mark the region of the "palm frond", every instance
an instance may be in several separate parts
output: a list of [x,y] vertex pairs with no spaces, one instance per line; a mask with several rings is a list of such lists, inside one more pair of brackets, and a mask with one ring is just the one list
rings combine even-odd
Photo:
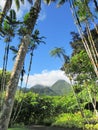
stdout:
[[54,49],[50,51],[50,55],[53,56],[61,58],[64,54],[65,52],[66,51],[62,48],[55,47]]
[[22,4],[24,4],[24,0],[20,0]]
[[95,8],[96,6],[96,11],[98,11],[98,4],[97,0],[94,0]]
[[46,37],[43,37],[45,36],[39,37],[40,33],[39,30],[36,29],[32,35],[31,38],[32,36],[32,41],[34,41],[34,43],[41,44],[39,43],[44,43],[45,45],[45,41],[42,40]]
[[14,9],[11,9],[10,12],[10,18],[13,20],[11,21],[16,20],[16,13]]
[[62,6],[66,1],[67,0],[59,0],[57,6],[58,7]]
[[10,46],[10,50],[12,50],[15,55],[18,51],[17,48],[13,47],[15,46]]
[[15,2],[17,10],[19,10],[20,6],[20,4],[19,0],[15,0]]
[[33,4],[33,0],[29,0],[27,1],[31,4]]
[[52,0],[44,0],[44,3],[48,5],[50,5],[51,1]]

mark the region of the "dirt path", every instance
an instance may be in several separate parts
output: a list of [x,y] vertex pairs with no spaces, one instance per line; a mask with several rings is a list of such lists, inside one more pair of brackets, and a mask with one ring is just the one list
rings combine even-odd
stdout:
[[57,127],[52,127],[44,126],[36,125],[32,125],[34,126],[30,126],[30,130],[80,130],[78,129],[72,129],[74,128],[70,129],[63,128]]

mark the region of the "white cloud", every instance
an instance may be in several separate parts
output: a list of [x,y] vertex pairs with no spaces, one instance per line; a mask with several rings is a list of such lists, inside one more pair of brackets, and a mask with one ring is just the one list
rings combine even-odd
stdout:
[[[30,75],[29,78],[28,83],[28,87],[31,87],[37,84],[40,84],[45,86],[49,86],[53,85],[56,81],[62,79],[70,83],[69,79],[67,77],[64,73],[63,71],[59,70],[55,70],[49,71],[45,70],[43,71],[39,74]],[[24,84],[26,81],[27,76],[25,74],[24,79]]]

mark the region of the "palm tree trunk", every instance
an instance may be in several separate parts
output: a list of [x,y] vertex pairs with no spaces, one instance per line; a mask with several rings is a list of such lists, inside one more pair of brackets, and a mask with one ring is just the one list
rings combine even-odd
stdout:
[[[76,18],[76,12],[75,12],[74,6],[72,5],[71,2],[69,1],[70,2],[70,8],[71,8],[72,15],[74,19],[75,20],[76,26],[80,35],[83,44],[84,45],[85,49],[90,59],[91,62],[93,66],[95,73],[97,76],[98,77],[98,69],[97,69],[98,68],[96,63],[95,62],[91,50],[85,37],[85,35],[81,26],[80,26],[80,23],[78,23],[79,21],[77,20],[77,18]],[[97,51],[96,54],[98,55]],[[94,47],[94,49],[97,49]],[[89,36],[92,37],[92,36]],[[97,29],[97,28],[96,29]],[[97,30],[96,30],[97,31]],[[93,43],[94,44],[94,43]]]
[[[24,61],[28,48],[28,47],[30,43],[30,36],[32,34],[27,35],[23,37],[21,45],[19,49],[18,54],[16,58],[16,59],[13,70],[12,69],[11,77],[9,83],[7,87],[6,96],[2,111],[1,110],[0,119],[0,130],[7,130],[8,128],[9,123],[10,119],[10,118],[12,111],[14,100],[15,95],[17,88],[19,80],[20,75],[23,65]],[[33,21],[32,23],[32,27],[31,26],[30,31],[31,33],[31,28],[32,28],[32,32],[33,31],[36,21],[38,17],[38,15],[40,11],[41,2],[40,0],[36,0],[34,4],[33,8],[36,9],[36,12],[34,16],[32,16]]]
[[14,96],[17,88],[20,75],[21,69],[23,65],[23,63],[27,50],[28,46],[30,42],[30,39],[28,35],[24,37],[22,43],[21,48],[20,46],[19,52],[17,57],[16,62],[13,69],[11,76],[11,78],[7,87],[6,96],[5,102],[4,104],[2,112],[1,110],[0,125],[0,130],[7,130],[8,125],[10,118],[11,114],[14,101]]

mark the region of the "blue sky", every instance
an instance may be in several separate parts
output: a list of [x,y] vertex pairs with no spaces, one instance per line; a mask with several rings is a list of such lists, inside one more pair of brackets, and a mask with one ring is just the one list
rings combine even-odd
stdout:
[[[59,58],[57,58],[51,57],[49,53],[53,48],[58,47],[64,47],[65,51],[67,55],[71,55],[72,50],[69,43],[71,41],[71,37],[70,32],[72,31],[76,31],[76,29],[68,3],[67,3],[63,6],[59,8],[57,8],[55,3],[53,3],[49,6],[48,6],[43,3],[42,4],[42,9],[39,18],[37,22],[36,29],[39,29],[40,33],[41,36],[45,36],[46,38],[45,40],[46,44],[42,44],[38,46],[38,47],[34,52],[33,60],[32,65],[32,69],[30,73],[31,78],[30,81],[31,82],[37,82],[34,84],[40,84],[40,83],[45,85],[50,85],[52,84],[59,79],[63,79],[67,80],[69,79],[66,79],[66,75],[64,78],[64,73],[60,71],[59,70],[63,63],[61,62]],[[24,11],[25,13],[28,9],[29,10],[30,5],[26,2],[24,6],[22,4],[22,10],[20,10],[17,14],[20,19],[23,17]],[[2,68],[2,58],[4,51],[4,47],[5,43],[1,40],[0,50],[2,55],[0,55],[0,68]],[[12,58],[12,54],[11,51],[9,55],[8,70],[12,70],[13,65]],[[25,68],[28,68],[29,58],[31,56],[27,55],[25,64]],[[14,40],[13,42],[14,44],[19,42],[19,40]],[[45,78],[46,77],[47,77],[49,76],[51,77],[48,82],[48,78],[46,80]],[[1,0],[0,4],[4,4],[4,2],[5,1]],[[41,81],[35,80],[39,78],[41,77],[41,80],[39,80]],[[52,80],[54,81],[49,84],[51,79],[52,82]],[[36,75],[39,76],[35,79]],[[55,72],[55,76],[53,78],[53,76]],[[44,82],[42,83],[42,78]],[[47,83],[45,84],[45,81],[47,81]],[[14,5],[13,3],[13,7],[14,9]],[[43,76],[44,78],[43,78],[40,76]],[[44,75],[46,74],[46,76]],[[48,75],[49,74],[51,75]],[[30,87],[30,84],[29,85]]]

